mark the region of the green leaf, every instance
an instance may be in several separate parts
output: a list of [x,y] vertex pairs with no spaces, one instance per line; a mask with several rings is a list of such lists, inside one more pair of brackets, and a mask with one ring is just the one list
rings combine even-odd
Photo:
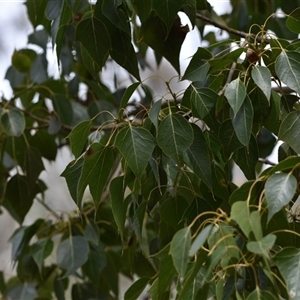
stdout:
[[45,25],[44,20],[45,22],[45,16],[44,12],[45,12],[48,2],[47,1],[33,0],[27,0],[25,4],[27,7],[27,11],[30,21],[34,27],[38,27],[37,26],[42,24]]
[[91,120],[87,120],[80,123],[73,128],[71,132],[67,137],[70,140],[71,148],[73,155],[77,158],[81,155],[85,145],[86,145],[88,136],[90,135]]
[[72,274],[86,262],[88,258],[89,250],[89,246],[87,241],[81,236],[71,236],[62,242],[58,246],[56,254],[57,260],[57,265],[61,268],[67,270],[63,277],[64,278]]
[[194,139],[192,144],[186,152],[187,156],[188,157],[184,156],[185,162],[204,183],[210,188],[212,184],[211,171],[211,162],[209,150],[203,133],[200,128],[196,124],[192,124],[194,136],[193,134]]
[[50,0],[49,0],[47,4],[46,10],[45,13],[46,17],[50,20],[53,20],[59,17],[60,14],[63,6],[63,2],[62,1]]
[[15,285],[8,290],[5,296],[5,298],[9,299],[28,300],[33,300],[37,298],[38,297],[38,293],[37,293],[35,284],[33,283],[23,283],[25,284],[21,284]]
[[199,81],[203,81],[207,78],[207,74],[210,67],[210,64],[206,61],[211,58],[212,58],[212,55],[207,49],[203,48],[198,48],[198,49],[192,58],[182,78],[182,80],[189,80],[194,82]]
[[31,146],[27,147],[26,146],[25,157],[25,164],[26,176],[28,188],[29,191],[34,187],[38,178],[40,174],[44,169],[44,165],[39,150]]
[[1,116],[1,124],[2,128],[7,135],[12,136],[19,136],[24,132],[25,128],[25,120],[24,116],[22,112],[16,109],[13,109],[8,111],[4,111]]
[[276,238],[276,236],[272,234],[270,234],[257,241],[251,241],[247,243],[247,247],[248,251],[252,252],[252,253],[264,256],[267,258],[269,258],[269,250],[274,246]]
[[281,161],[275,166],[272,168],[268,169],[264,175],[270,175],[275,173],[279,171],[284,171],[289,170],[293,168],[295,168],[300,165],[300,157],[296,156],[289,156],[289,157]]
[[[96,206],[96,208],[99,203],[102,195],[102,191],[107,181],[109,175],[113,167],[114,161],[114,157],[113,150],[108,147],[104,147],[97,143],[93,143],[90,147],[86,153],[84,159],[81,175],[78,184],[78,193],[77,191],[78,198],[78,202],[80,203],[87,185],[89,185],[90,191]],[[79,207],[82,205],[78,205]]]
[[116,177],[111,181],[109,189],[110,190],[110,194],[112,210],[113,216],[121,236],[123,240],[123,237],[125,228],[124,227],[126,216],[128,205],[130,200],[130,196],[128,197],[124,200],[124,178],[122,177]]
[[44,263],[44,261],[51,253],[53,249],[54,244],[52,240],[51,239],[43,238],[33,244],[31,248],[31,254],[33,258],[39,269],[40,274],[42,274],[42,267]]
[[300,33],[300,8],[298,8],[289,14],[286,20],[286,25],[289,29],[291,31],[298,34]]
[[287,291],[290,298],[295,300],[300,298],[300,287],[299,283],[300,277],[300,250],[293,248],[286,248],[281,251],[274,256],[274,261],[280,272],[287,286]]
[[150,279],[145,277],[142,277],[135,281],[128,289],[125,293],[124,298],[124,300],[134,300],[138,299],[138,298],[145,288],[149,282]]
[[146,22],[142,23],[141,38],[143,42],[144,42],[157,52],[167,59],[179,74],[180,74],[179,56],[182,44],[188,31],[188,27],[186,26],[182,27],[180,23],[180,19],[178,18],[175,19],[173,25],[168,35],[167,30],[165,23],[158,17],[150,17]]
[[250,141],[252,131],[253,119],[254,114],[252,105],[250,100],[247,96],[246,98],[240,109],[234,117],[234,113],[231,112],[231,117],[233,126],[238,139],[244,146],[248,146],[248,145]]
[[192,110],[195,116],[198,117],[204,121],[212,130],[217,131],[217,126],[215,114],[215,107],[219,97],[217,93],[212,90],[208,88],[202,88],[198,89],[193,86],[192,87],[191,100],[192,106]]
[[290,52],[282,51],[275,61],[275,70],[277,75],[280,80],[293,90],[297,92],[298,93],[300,93],[300,54],[299,52],[291,51]]
[[230,83],[227,87],[224,94],[228,101],[228,102],[232,109],[235,117],[241,108],[246,98],[246,89],[245,84],[239,79],[241,78],[238,78],[234,80],[230,82]]
[[158,146],[162,149],[164,153],[176,162],[179,166],[183,166],[183,154],[191,145],[193,141],[193,130],[191,126],[187,120],[183,116],[176,114],[169,114],[163,119],[158,128],[157,140]]
[[169,253],[172,257],[174,265],[179,276],[184,277],[187,268],[189,253],[190,248],[191,244],[191,232],[189,227],[186,227],[176,232],[176,233],[172,239]]
[[271,73],[267,67],[261,66],[257,65],[259,66],[254,66],[251,72],[252,79],[253,79],[257,86],[261,89],[268,100],[270,100],[271,92]]
[[141,84],[138,82],[136,82],[134,83],[128,87],[126,89],[122,97],[120,105],[120,111],[121,117],[122,115],[124,111],[123,111],[126,107],[132,95],[138,87]]
[[211,233],[213,226],[214,225],[210,224],[203,228],[194,240],[189,251],[189,256],[191,257],[195,255],[198,251],[204,244]]
[[289,113],[282,122],[280,126],[278,135],[279,139],[280,139],[286,142],[296,153],[300,154],[300,130],[299,132],[300,124],[300,111],[294,111],[290,113]]
[[135,175],[139,178],[146,167],[148,163],[154,149],[156,145],[154,138],[149,131],[141,127],[135,127],[130,124],[128,126],[120,130],[116,137],[115,145],[118,149]]
[[154,102],[150,109],[149,113],[149,117],[156,129],[158,129],[159,117],[162,101],[162,99],[159,100]]
[[268,205],[268,223],[272,217],[292,200],[294,194],[297,187],[297,181],[293,174],[277,173],[270,176],[266,182],[265,187],[265,194]]
[[108,57],[109,52],[111,48],[111,42],[109,34],[105,25],[103,22],[95,17],[90,17],[92,18],[87,18],[81,21],[78,25],[76,29],[76,40],[82,43],[83,46],[99,66],[101,68],[103,67]]
[[246,299],[247,300],[277,300],[278,298],[278,296],[273,294],[270,291],[262,290],[258,288],[257,288],[252,292],[250,293]]
[[32,205],[33,201],[37,194],[44,192],[46,188],[42,181],[38,181],[33,188],[29,192],[26,178],[27,177],[17,174],[10,178],[7,184],[4,197],[4,206],[15,220],[19,223],[22,223]]
[[73,109],[70,101],[65,95],[59,94],[55,94],[52,98],[53,101],[52,101],[55,111],[60,118],[61,122],[70,126],[73,120]]
[[173,262],[171,255],[167,255],[160,260],[159,270],[158,279],[158,297],[161,298],[166,290],[168,290],[173,279],[176,275],[176,271]]
[[80,203],[78,195],[78,185],[82,171],[82,168],[84,160],[85,159],[81,158],[78,160],[74,160],[70,162],[60,176],[65,177],[70,194],[75,203],[76,203],[79,207]]

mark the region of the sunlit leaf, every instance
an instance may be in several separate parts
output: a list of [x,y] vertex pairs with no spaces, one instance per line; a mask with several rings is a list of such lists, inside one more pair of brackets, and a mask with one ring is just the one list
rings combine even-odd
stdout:
[[291,201],[294,195],[297,185],[297,181],[293,174],[277,173],[270,176],[266,182],[265,187],[265,194],[268,205],[268,221],[279,211]]
[[56,254],[57,258],[57,265],[67,271],[63,276],[66,277],[72,274],[86,262],[88,258],[89,246],[86,240],[81,236],[70,236],[59,244]]
[[275,67],[276,73],[279,79],[289,87],[298,93],[300,93],[300,54],[299,52],[291,51],[290,52],[282,51],[275,61]]
[[158,128],[157,141],[158,145],[164,152],[168,156],[174,160],[180,167],[183,163],[183,152],[189,148],[193,141],[193,130],[191,126],[184,117],[177,114],[170,114],[163,119]]
[[189,227],[186,227],[176,232],[171,242],[170,251],[169,253],[171,254],[175,268],[178,273],[181,277],[184,277],[187,268],[189,253],[190,248],[191,244],[191,232]]
[[149,131],[141,127],[137,127],[130,125],[120,130],[116,137],[115,144],[118,149],[126,160],[126,162],[138,178],[140,177],[143,171],[146,167],[148,163],[156,144],[154,138]]
[[25,129],[25,120],[24,116],[22,112],[16,109],[11,109],[13,110],[5,111],[1,116],[1,126],[5,133],[11,136],[20,136],[23,132]]

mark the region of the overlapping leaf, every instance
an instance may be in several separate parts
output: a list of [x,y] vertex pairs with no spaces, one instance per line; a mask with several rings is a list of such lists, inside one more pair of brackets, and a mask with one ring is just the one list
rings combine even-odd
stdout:
[[227,99],[233,111],[235,117],[238,112],[242,106],[246,98],[246,89],[245,84],[239,79],[241,78],[236,78],[238,79],[233,80],[227,87],[225,91],[225,96]]
[[270,100],[271,92],[271,74],[268,68],[263,66],[256,66],[252,68],[251,75],[253,79],[257,86],[261,89],[268,100]]
[[169,114],[160,124],[158,128],[157,142],[159,146],[164,152],[168,156],[174,160],[180,167],[183,163],[183,156],[184,152],[190,147],[193,141],[193,130],[191,126],[185,119],[185,118],[177,114]]
[[143,171],[146,167],[148,163],[152,153],[156,145],[155,140],[151,133],[144,128],[140,127],[135,127],[130,125],[120,130],[116,137],[115,145],[121,153],[124,158],[125,158],[126,162],[139,179]]
[[25,129],[25,119],[23,113],[16,109],[11,109],[13,110],[5,111],[1,116],[1,126],[5,133],[11,136],[20,136],[23,132]]

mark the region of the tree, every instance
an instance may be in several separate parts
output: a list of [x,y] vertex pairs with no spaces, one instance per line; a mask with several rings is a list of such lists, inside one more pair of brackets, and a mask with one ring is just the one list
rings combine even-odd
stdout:
[[[217,299],[300,299],[298,279],[300,275],[299,212],[295,203],[299,195],[300,139],[299,95],[300,91],[300,43],[297,37],[300,32],[300,1],[278,1],[232,0],[233,10],[230,15],[217,15],[207,0],[100,0],[90,3],[86,0],[43,1],[27,0],[25,4],[34,30],[27,40],[32,46],[14,52],[11,65],[6,74],[14,93],[12,99],[1,99],[1,204],[20,225],[11,238],[13,259],[15,263],[17,275],[7,281],[0,277],[0,290],[7,299],[65,299],[66,289],[71,290],[72,299],[119,299],[119,273],[134,280],[123,299],[137,299],[145,288],[153,299],[206,299],[210,297]],[[53,219],[38,219],[30,226],[21,225],[35,198],[43,196],[47,186],[39,177],[44,168],[42,158],[54,161],[59,147],[70,147],[74,157],[62,174],[80,213],[73,216],[61,216],[51,210]],[[168,95],[154,102],[156,94],[140,79],[140,70],[148,67],[145,55],[150,46],[155,52],[157,66],[164,57],[177,70],[179,80],[189,82],[189,87],[180,93],[174,93],[167,81]],[[180,75],[179,52],[190,27],[181,24],[178,12],[183,12],[208,44],[207,48],[199,47],[184,73]],[[132,84],[123,90],[116,83],[115,90],[107,88],[100,71],[115,62],[125,70]],[[48,76],[46,54],[49,38],[59,60],[60,79]],[[248,180],[239,187],[232,182],[232,163],[238,165]],[[228,33],[230,38],[217,42],[216,33],[204,34],[204,28],[208,23]],[[278,163],[274,164],[267,159],[278,139],[283,141],[278,150]],[[88,186],[93,201],[84,201],[83,195]],[[83,98],[78,92],[83,83],[88,88]],[[54,255],[50,263],[46,259]]]

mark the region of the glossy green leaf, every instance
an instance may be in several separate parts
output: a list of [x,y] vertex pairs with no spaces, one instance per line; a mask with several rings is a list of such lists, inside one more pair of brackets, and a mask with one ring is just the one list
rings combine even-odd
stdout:
[[71,148],[73,155],[77,158],[81,155],[85,145],[87,144],[87,139],[90,133],[91,121],[92,120],[88,120],[82,122],[75,126],[71,132],[67,137],[70,140]]
[[26,148],[25,155],[25,164],[26,176],[28,188],[29,191],[34,187],[37,180],[40,174],[44,169],[44,165],[39,150],[33,147],[30,146]]
[[279,79],[289,87],[298,93],[300,93],[300,54],[299,52],[291,51],[290,52],[282,51],[275,61],[275,67],[276,73]]
[[139,178],[146,167],[148,163],[154,149],[156,145],[154,138],[149,131],[141,127],[137,127],[130,125],[120,130],[116,137],[115,145],[121,153],[124,158],[129,166],[138,178]]
[[189,252],[189,256],[194,256],[198,251],[204,244],[211,233],[213,226],[214,225],[210,224],[203,228],[194,240],[192,244]]
[[84,161],[80,177],[78,184],[78,193],[77,191],[78,198],[78,202],[80,203],[87,185],[89,185],[90,191],[96,206],[99,204],[102,194],[103,189],[106,183],[114,163],[114,158],[113,149],[105,147],[97,143],[93,143],[90,147],[86,153],[84,159]]
[[298,8],[294,10],[294,11],[289,14],[286,20],[286,25],[289,29],[291,31],[298,34],[300,33],[300,9]]
[[212,184],[211,173],[211,160],[209,150],[207,146],[205,138],[200,128],[196,125],[192,124],[194,135],[193,134],[194,139],[192,144],[186,152],[187,158],[185,155],[185,162],[205,184],[210,188]]
[[241,78],[238,78],[234,80],[226,87],[225,94],[226,99],[227,97],[228,102],[232,109],[235,117],[240,110],[246,98],[246,89],[245,84],[239,79]]
[[251,72],[252,79],[253,79],[257,86],[261,89],[268,100],[270,100],[271,92],[271,73],[267,67],[261,66],[254,66]]
[[85,159],[81,158],[78,160],[74,160],[70,162],[60,176],[65,177],[70,194],[75,203],[78,205],[80,204],[80,201],[78,201],[79,197],[78,192],[78,185],[80,178],[82,170],[82,168],[84,160]]
[[203,81],[207,78],[207,74],[210,67],[209,63],[206,61],[212,57],[212,55],[207,49],[203,48],[198,48],[198,49],[192,58],[182,78],[184,80],[189,80],[194,82],[199,81]]
[[51,239],[43,238],[42,238],[32,245],[31,252],[33,258],[39,269],[39,272],[42,273],[42,268],[44,261],[51,253],[53,249],[54,244],[52,240]]
[[293,174],[277,173],[270,176],[266,182],[265,187],[265,194],[268,206],[268,221],[279,211],[291,201],[294,195],[297,185],[297,181]]
[[286,142],[296,153],[300,153],[300,133],[299,129],[300,123],[300,111],[294,111],[290,113],[289,113],[282,122],[280,126],[278,135],[279,139],[280,139]]
[[99,66],[101,69],[105,63],[111,48],[111,42],[109,34],[105,25],[103,22],[95,17],[90,17],[92,18],[87,18],[81,21],[78,25],[76,29],[76,40],[82,43],[83,46]]
[[140,295],[146,287],[149,282],[149,278],[143,277],[137,280],[129,287],[125,293],[124,298],[124,300],[137,300]]
[[290,299],[298,299],[300,296],[300,287],[299,283],[300,277],[300,250],[293,248],[286,248],[281,251],[274,256],[274,261],[287,285],[287,291]]
[[189,255],[189,252],[191,244],[191,232],[189,227],[186,227],[176,232],[176,233],[172,239],[169,252],[172,257],[174,265],[179,276],[184,277],[185,273],[186,273]]
[[266,257],[267,259],[269,256],[269,251],[274,245],[276,238],[276,236],[271,234],[262,238],[261,240],[257,241],[251,241],[247,243],[247,249],[251,252],[255,254],[261,255]]
[[176,114],[168,114],[161,122],[158,128],[157,140],[158,146],[162,149],[164,153],[172,159],[180,166],[183,164],[183,155],[186,150],[190,147],[193,141],[193,130],[191,126],[187,120],[183,116]]
[[253,118],[254,114],[252,105],[250,100],[247,96],[246,99],[235,116],[234,113],[231,113],[231,118],[234,129],[238,139],[244,146],[248,146],[251,137],[253,122]]
[[56,252],[57,260],[57,264],[61,269],[67,270],[63,277],[66,277],[72,274],[86,262],[88,258],[89,250],[89,246],[86,240],[81,236],[70,236],[59,244]]
[[25,120],[24,116],[22,112],[16,109],[11,109],[13,110],[4,111],[1,116],[1,124],[2,128],[7,135],[12,136],[19,136],[24,132],[25,128]]

